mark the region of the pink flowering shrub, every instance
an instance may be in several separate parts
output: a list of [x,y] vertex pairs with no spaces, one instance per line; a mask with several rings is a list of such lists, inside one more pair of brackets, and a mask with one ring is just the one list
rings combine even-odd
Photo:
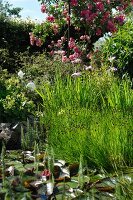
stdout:
[[[117,31],[119,25],[123,25],[125,20],[125,13],[129,11],[130,6],[133,4],[133,0],[126,0],[128,1],[121,0],[117,1],[111,0],[80,0],[58,1],[58,5],[55,1],[51,1],[43,0],[37,0],[42,3],[41,6],[41,12],[46,12],[48,16],[47,15],[46,22],[38,26],[38,30],[35,29],[30,37],[31,45],[35,44],[36,33],[41,35],[37,36],[40,38],[45,42],[48,35],[50,36],[48,46],[47,44],[47,49],[50,55],[54,55],[54,51],[57,51],[57,49],[63,50],[67,50],[66,55],[62,55],[62,61],[64,62],[69,60],[73,62],[78,59],[80,60],[84,58],[88,59],[88,54],[93,47],[93,43],[105,33],[109,32],[113,33]],[[112,11],[113,7],[116,11],[115,16]],[[46,29],[46,33],[44,27],[49,25],[49,29]],[[42,44],[41,39],[39,39],[40,41],[38,46]],[[64,36],[65,40],[60,39]],[[54,42],[52,41],[54,37]]]

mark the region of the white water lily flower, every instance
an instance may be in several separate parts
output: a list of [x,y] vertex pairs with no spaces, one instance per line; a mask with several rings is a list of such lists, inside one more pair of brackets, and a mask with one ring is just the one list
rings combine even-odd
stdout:
[[46,184],[47,190],[47,195],[51,195],[53,192],[53,190],[54,186],[52,182],[50,182]]
[[28,88],[32,91],[34,91],[36,87],[34,83],[35,82],[30,81],[26,86]]
[[18,73],[18,76],[22,79],[24,78],[22,77],[26,74],[22,72],[24,71],[20,70]]

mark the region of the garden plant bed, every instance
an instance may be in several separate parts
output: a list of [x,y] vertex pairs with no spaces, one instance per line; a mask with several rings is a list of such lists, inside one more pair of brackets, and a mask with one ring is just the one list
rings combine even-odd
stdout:
[[93,199],[106,200],[110,200],[117,199],[118,195],[122,198],[123,194],[125,199],[132,199],[133,169],[128,167],[120,170],[114,173],[110,174],[101,169],[102,170],[91,169],[82,167],[82,162],[69,164],[62,160],[51,160],[54,158],[47,157],[47,152],[42,152],[35,155],[35,152],[17,150],[19,151],[6,151],[5,157],[2,157],[2,161],[0,165],[0,200],[9,199],[13,199],[18,200],[23,199],[34,199],[38,200],[49,199],[49,200],[54,199],[60,200],[61,199],[79,199],[86,200]]

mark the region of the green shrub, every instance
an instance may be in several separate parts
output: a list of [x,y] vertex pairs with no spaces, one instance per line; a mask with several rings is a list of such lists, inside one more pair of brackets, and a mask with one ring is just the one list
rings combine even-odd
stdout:
[[29,98],[29,94],[27,92],[31,93],[22,85],[22,84],[20,80],[14,75],[10,76],[7,72],[8,71],[4,70],[0,72],[1,79],[0,80],[0,121],[3,122],[12,122],[22,120],[26,120],[28,116],[29,115],[35,113],[35,105],[32,99]]
[[[75,67],[70,64],[62,63],[58,56],[53,59],[49,58],[45,53],[37,53],[31,56],[27,53],[29,52],[24,52],[26,53],[21,53],[20,56],[21,63],[23,67],[22,66],[22,71],[24,71],[26,75],[27,78],[33,80],[37,84],[48,81],[53,82],[55,75],[57,71],[60,71],[62,77],[66,75],[66,74],[70,74],[74,71],[76,70]],[[77,66],[77,71],[79,67],[80,66]]]
[[133,35],[133,23],[131,19],[129,18],[124,25],[119,28],[118,32],[112,35],[112,37],[109,37],[106,41],[100,48],[95,51],[92,57],[92,65],[100,67],[100,66],[104,66],[108,68],[114,67],[119,69],[118,70],[121,74],[128,73],[132,78],[133,76],[133,39],[132,41]]

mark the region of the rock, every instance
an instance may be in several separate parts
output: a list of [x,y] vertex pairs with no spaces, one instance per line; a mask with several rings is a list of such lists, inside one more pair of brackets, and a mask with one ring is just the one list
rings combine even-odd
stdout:
[[4,141],[6,145],[6,149],[8,150],[19,149],[21,148],[21,132],[17,130],[18,122],[14,127],[14,124],[8,123],[0,123],[0,153],[1,151],[2,145],[2,141]]
[[0,153],[1,151],[2,145],[2,141],[4,141],[6,145],[6,149],[9,150],[14,150],[21,149],[21,132],[23,128],[23,131],[24,135],[29,134],[29,131],[33,133],[34,135],[34,131],[37,131],[38,139],[38,140],[36,138],[36,142],[40,142],[39,141],[40,140],[45,142],[46,137],[45,136],[46,129],[45,128],[43,125],[41,125],[39,121],[34,119],[35,118],[30,117],[27,121],[22,122],[10,123],[0,123]]

